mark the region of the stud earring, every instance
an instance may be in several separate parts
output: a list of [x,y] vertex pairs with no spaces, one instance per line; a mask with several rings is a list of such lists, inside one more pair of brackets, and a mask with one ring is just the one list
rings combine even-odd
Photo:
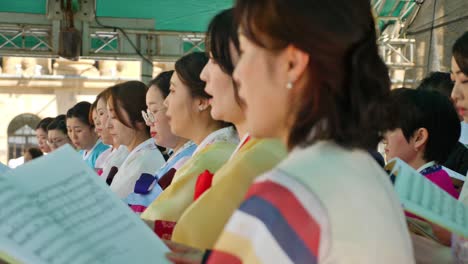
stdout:
[[286,83],[286,87],[289,91],[290,90],[293,88],[293,82],[292,81],[288,81],[287,85]]

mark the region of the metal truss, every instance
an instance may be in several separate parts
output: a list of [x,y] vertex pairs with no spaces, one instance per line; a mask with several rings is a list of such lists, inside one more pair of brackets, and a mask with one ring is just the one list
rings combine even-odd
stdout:
[[53,48],[53,44],[51,43],[52,35],[52,27],[48,26],[28,25],[0,24],[0,54],[8,51],[19,55],[23,54],[34,53],[37,57],[39,54],[48,55],[52,54]]
[[372,0],[371,2],[376,18],[378,28],[380,32],[378,39],[379,53],[387,65],[394,84],[404,83],[404,72],[415,67],[415,39],[409,38],[406,35],[407,28],[415,18],[422,2],[413,0]]
[[383,37],[378,40],[379,48],[379,52],[381,56],[387,65],[391,69],[406,69],[413,68],[415,65],[414,53],[415,53],[415,39],[397,38],[387,38]]
[[[139,19],[121,18],[99,17],[99,24],[95,16],[95,0],[78,0],[80,9],[75,15],[75,26],[81,33],[81,57],[93,59],[139,60],[143,59],[147,61],[172,61],[189,52],[203,50],[204,34],[189,32],[178,32],[158,31],[154,30],[155,21],[151,19]],[[47,14],[0,13],[0,56],[7,56],[58,57],[59,37],[60,29],[65,25],[63,12],[58,1],[47,1]]]

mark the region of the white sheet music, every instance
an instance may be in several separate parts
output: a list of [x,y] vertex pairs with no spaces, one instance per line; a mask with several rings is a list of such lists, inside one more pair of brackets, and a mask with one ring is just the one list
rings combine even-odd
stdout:
[[0,202],[3,206],[0,210],[0,236],[12,241],[26,252],[46,263],[78,263],[110,263],[145,263],[150,259],[158,263],[168,263],[164,255],[168,250],[164,244],[128,207],[109,190],[107,185],[97,177],[72,148],[67,146],[53,153],[10,171],[8,177],[3,177],[0,186]]

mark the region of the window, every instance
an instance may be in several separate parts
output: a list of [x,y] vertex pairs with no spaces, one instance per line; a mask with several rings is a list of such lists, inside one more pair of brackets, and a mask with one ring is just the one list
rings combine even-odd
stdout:
[[35,130],[36,125],[39,123],[40,119],[39,117],[33,114],[22,114],[15,117],[10,123],[8,127],[8,160],[18,158],[23,156],[24,150],[32,146],[36,146],[37,142]]

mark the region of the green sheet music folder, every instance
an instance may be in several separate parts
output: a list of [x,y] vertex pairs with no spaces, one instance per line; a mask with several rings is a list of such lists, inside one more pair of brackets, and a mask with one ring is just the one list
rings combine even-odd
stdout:
[[436,224],[441,226],[456,234],[466,237],[468,237],[468,208],[463,204],[441,189],[400,159],[397,158],[392,160],[387,164],[386,169],[390,174],[397,194],[405,210]]

